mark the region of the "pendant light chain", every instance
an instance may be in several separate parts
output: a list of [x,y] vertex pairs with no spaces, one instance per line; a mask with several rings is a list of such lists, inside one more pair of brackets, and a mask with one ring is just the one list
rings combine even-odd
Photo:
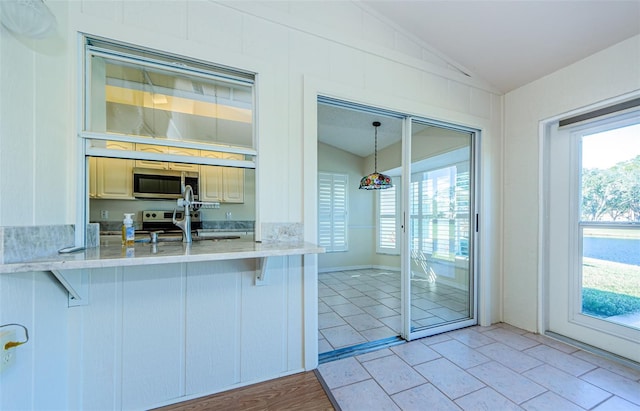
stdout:
[[374,152],[374,172],[378,173],[377,172],[377,132],[378,126],[375,126],[375,133]]

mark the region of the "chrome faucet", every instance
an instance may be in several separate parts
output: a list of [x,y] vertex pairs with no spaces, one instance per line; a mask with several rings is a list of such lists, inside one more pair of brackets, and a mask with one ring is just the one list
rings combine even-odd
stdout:
[[173,224],[177,226],[182,230],[183,234],[183,243],[192,243],[191,224],[191,206],[193,202],[193,191],[191,185],[186,185],[184,192],[184,197],[177,200],[177,205],[180,207],[184,207],[184,215],[182,220],[176,220],[176,214],[177,208],[174,208],[173,219]]

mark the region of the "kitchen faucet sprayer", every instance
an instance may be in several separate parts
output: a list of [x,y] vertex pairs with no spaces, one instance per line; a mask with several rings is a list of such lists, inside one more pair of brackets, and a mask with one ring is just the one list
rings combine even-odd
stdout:
[[177,207],[184,207],[184,215],[182,220],[177,220],[176,217],[177,208],[174,208],[173,219],[172,218],[173,224],[180,228],[183,233],[183,243],[192,243],[191,220],[191,211],[194,211],[201,207],[214,207],[220,203],[212,203],[197,201],[195,201],[192,187],[190,185],[186,185],[184,189],[183,198],[179,198],[177,201]]
[[193,191],[191,185],[186,185],[184,191],[184,197],[177,200],[177,207],[184,207],[184,215],[182,220],[177,220],[176,217],[177,208],[174,208],[173,219],[173,223],[180,228],[183,232],[183,243],[192,243],[191,226],[191,217],[190,213],[192,205],[193,199]]

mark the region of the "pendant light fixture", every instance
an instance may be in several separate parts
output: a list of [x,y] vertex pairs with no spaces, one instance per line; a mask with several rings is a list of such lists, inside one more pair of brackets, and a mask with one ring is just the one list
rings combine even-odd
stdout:
[[43,0],[0,0],[0,23],[9,30],[20,35],[32,38],[41,39],[46,37],[55,33],[57,24],[56,19]]
[[381,173],[378,173],[377,168],[377,130],[381,123],[375,120],[372,124],[375,129],[374,163],[374,172],[370,174],[365,176],[361,179],[359,189],[373,190],[380,189],[384,189],[392,187],[392,182],[391,177]]

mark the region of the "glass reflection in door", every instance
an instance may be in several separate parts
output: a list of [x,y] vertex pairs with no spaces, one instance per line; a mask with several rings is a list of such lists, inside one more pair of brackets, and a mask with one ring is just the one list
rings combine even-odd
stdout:
[[408,241],[410,280],[410,331],[413,338],[445,331],[465,325],[460,323],[475,324],[474,293],[472,266],[472,217],[475,213],[472,206],[473,202],[472,132],[452,129],[413,120],[411,127],[411,172],[409,186],[408,225]]

